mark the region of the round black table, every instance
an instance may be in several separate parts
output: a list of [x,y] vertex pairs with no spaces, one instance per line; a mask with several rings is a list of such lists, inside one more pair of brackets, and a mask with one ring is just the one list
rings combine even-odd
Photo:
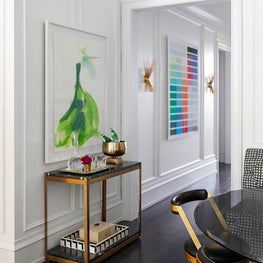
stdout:
[[201,202],[195,209],[194,215],[196,223],[201,230],[212,239],[223,246],[252,260],[258,262],[263,262],[263,189],[259,188],[254,189],[245,189],[232,191],[213,197]]

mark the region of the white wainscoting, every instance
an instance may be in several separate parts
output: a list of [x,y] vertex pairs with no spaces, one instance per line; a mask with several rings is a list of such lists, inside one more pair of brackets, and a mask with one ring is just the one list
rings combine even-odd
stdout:
[[[14,167],[14,86],[14,74],[15,70],[14,59],[14,0],[5,0],[0,2],[0,74],[0,247],[10,250],[14,250],[14,245],[13,241],[14,233]],[[5,262],[1,260],[2,255],[6,255],[5,250],[0,250],[0,262]],[[12,256],[7,258],[11,260]]]
[[174,193],[182,190],[189,187],[193,184],[197,182],[206,177],[215,176],[217,172],[216,161],[215,156],[211,155],[203,160],[197,160],[187,165],[179,167],[175,169],[168,171],[164,173],[158,178],[154,178],[142,183],[142,196],[143,204],[142,209],[145,209],[170,196]]

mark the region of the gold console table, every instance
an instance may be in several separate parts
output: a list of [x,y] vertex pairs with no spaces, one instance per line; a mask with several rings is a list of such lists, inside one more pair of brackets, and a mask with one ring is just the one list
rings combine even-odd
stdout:
[[[111,255],[115,253],[127,245],[141,237],[141,162],[123,161],[123,163],[98,172],[89,174],[87,175],[63,172],[58,170],[46,172],[44,176],[44,205],[45,245],[45,257],[47,261],[52,261],[64,263],[71,263],[75,262],[88,263],[97,263],[102,261]],[[107,180],[111,178],[123,175],[136,170],[139,172],[137,173],[131,173],[131,176],[137,175],[138,181],[138,218],[134,220],[121,222],[121,224],[129,226],[129,233],[130,234],[108,248],[97,254],[89,253],[89,238],[90,214],[89,199],[90,185],[96,183],[101,182],[102,191],[101,218],[102,221],[106,221],[107,215],[106,216]],[[76,185],[83,185],[84,223],[84,247],[87,248],[83,251],[60,246],[59,245],[50,249],[48,247],[48,184],[52,181]]]

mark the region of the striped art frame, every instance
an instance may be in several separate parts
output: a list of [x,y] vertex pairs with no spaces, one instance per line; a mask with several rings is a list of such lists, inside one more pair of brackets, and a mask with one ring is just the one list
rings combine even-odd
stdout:
[[199,114],[199,51],[196,46],[173,40],[167,38],[168,72],[168,139],[174,139],[185,135],[189,135],[198,132]]

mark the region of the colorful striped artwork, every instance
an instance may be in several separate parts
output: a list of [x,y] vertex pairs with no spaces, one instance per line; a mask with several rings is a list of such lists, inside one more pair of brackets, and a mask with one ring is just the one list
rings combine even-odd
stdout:
[[168,139],[171,139],[178,135],[187,134],[198,131],[199,101],[199,94],[198,65],[199,61],[197,48],[193,47],[168,39],[168,108],[169,114]]

